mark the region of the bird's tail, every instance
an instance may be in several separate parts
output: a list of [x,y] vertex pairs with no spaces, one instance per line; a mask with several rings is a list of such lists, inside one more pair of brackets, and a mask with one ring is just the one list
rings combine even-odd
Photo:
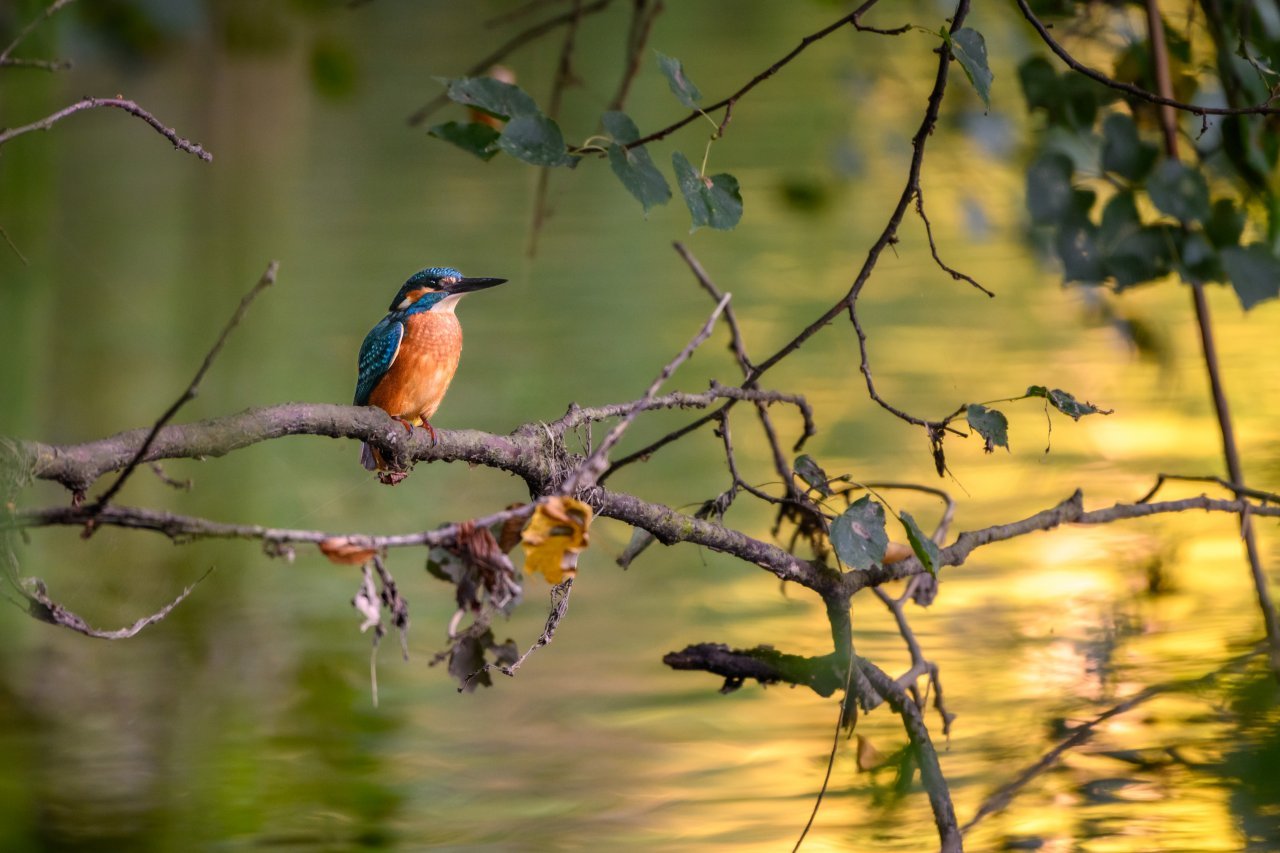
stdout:
[[379,462],[376,452],[368,443],[362,444],[361,457],[361,463],[365,469],[372,471],[376,470],[380,467]]

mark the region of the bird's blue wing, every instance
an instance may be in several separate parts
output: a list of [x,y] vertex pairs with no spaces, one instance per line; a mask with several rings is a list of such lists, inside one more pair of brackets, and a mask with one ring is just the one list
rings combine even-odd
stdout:
[[366,406],[374,388],[391,367],[397,357],[405,330],[403,323],[389,316],[378,323],[367,335],[360,349],[358,361],[358,378],[354,398],[354,406]]

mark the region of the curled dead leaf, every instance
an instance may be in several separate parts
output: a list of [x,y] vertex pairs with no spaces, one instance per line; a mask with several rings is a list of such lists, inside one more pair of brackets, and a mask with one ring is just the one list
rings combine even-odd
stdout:
[[[509,553],[521,540],[521,532],[526,519],[522,516],[513,516],[503,522],[497,537],[498,546],[503,553]],[[506,510],[514,510],[525,505],[521,503],[514,503],[507,506]]]
[[362,565],[371,559],[376,554],[378,550],[350,537],[329,537],[318,543],[319,550],[332,562],[339,565]]
[[538,505],[521,535],[525,556],[525,571],[529,573],[541,573],[550,584],[559,584],[565,577],[575,576],[578,556],[590,544],[588,531],[593,513],[590,506],[573,498],[553,496]]
[[882,560],[882,565],[891,565],[902,561],[914,555],[914,553],[909,545],[902,543],[890,541],[886,547],[885,554]]

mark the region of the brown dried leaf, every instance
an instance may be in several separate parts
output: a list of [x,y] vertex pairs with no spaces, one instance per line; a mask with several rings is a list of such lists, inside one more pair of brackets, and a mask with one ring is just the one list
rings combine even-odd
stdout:
[[885,554],[882,560],[882,565],[891,565],[902,561],[914,555],[914,553],[911,547],[907,544],[890,541],[886,548]]
[[332,562],[339,565],[363,565],[379,552],[378,550],[350,537],[329,537],[318,543],[319,550]]

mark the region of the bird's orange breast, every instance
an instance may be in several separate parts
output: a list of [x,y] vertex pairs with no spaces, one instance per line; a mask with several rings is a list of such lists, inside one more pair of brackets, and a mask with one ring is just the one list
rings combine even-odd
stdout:
[[405,320],[405,333],[394,363],[370,395],[369,404],[380,407],[392,415],[415,423],[425,421],[434,415],[450,384],[458,365],[462,346],[462,331],[456,315],[450,311],[425,311],[408,316]]

